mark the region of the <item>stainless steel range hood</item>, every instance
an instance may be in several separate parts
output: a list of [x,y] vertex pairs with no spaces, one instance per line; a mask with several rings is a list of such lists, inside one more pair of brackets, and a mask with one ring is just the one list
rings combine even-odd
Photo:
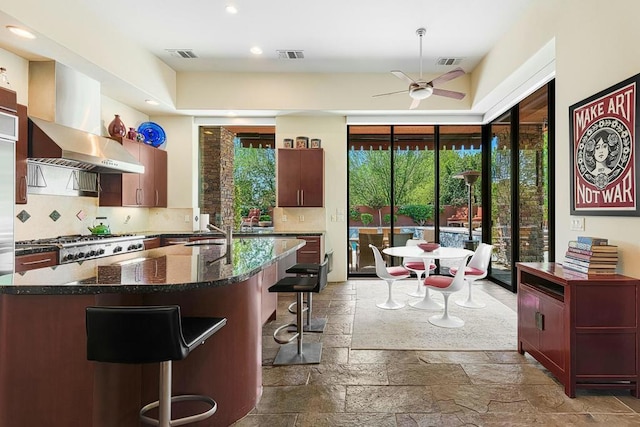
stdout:
[[33,117],[29,117],[29,161],[67,167],[98,173],[144,173],[144,167],[120,144],[115,140],[40,119]]
[[33,62],[29,63],[29,147],[28,155],[30,163],[42,163],[76,169],[94,173],[144,173],[144,167],[117,141],[98,135],[101,131],[100,105],[101,99],[100,84],[91,78],[59,63],[52,61]]

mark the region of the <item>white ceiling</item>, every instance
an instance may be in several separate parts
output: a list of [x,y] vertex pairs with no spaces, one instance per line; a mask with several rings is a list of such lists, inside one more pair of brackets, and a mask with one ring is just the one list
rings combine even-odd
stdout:
[[[469,73],[535,0],[323,0],[319,1],[299,0],[186,0],[179,2],[168,0],[86,0],[81,2],[85,16],[77,16],[77,12],[61,7],[61,14],[78,19],[101,20],[123,34],[132,43],[137,44],[155,55],[176,71],[267,72],[332,72],[384,73],[398,68],[416,79],[419,73],[419,39],[415,31],[422,26],[427,29],[423,42],[423,73],[441,74],[455,67],[436,65],[437,59],[443,57],[463,58],[459,66]],[[26,44],[0,31],[0,47],[29,59],[39,58],[44,51],[55,57],[57,48],[63,56],[63,47],[49,46],[44,50],[41,45],[48,40]],[[279,59],[277,53],[279,49],[303,51],[305,58],[293,60]],[[191,49],[199,58],[183,59],[171,56],[167,49]],[[239,12],[233,16],[224,11],[227,4],[234,4]],[[249,51],[255,45],[263,50],[263,55],[255,56]],[[60,18],[61,25],[71,24],[73,19]]]

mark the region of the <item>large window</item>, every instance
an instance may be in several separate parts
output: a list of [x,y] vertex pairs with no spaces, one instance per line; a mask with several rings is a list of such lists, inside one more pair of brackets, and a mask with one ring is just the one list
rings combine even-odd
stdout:
[[538,89],[509,111],[491,123],[490,163],[491,241],[495,246],[491,269],[490,277],[507,287],[515,291],[515,262],[541,262],[554,260],[550,242],[553,236],[552,206],[549,202],[552,196],[553,178],[549,165],[552,161],[553,141],[550,141],[553,98],[553,82]]
[[[469,236],[468,204],[469,198],[468,189],[464,180],[457,177],[460,173],[470,170],[481,170],[481,126],[349,126],[349,207],[350,211],[348,260],[350,275],[371,275],[375,273],[373,256],[369,243],[380,248],[404,245],[407,239],[414,238],[440,242],[444,246],[462,247]],[[480,240],[481,207],[480,187],[476,185],[473,189],[472,223],[473,239]],[[455,214],[464,216],[457,221],[452,221]],[[399,262],[391,257],[388,262]]]

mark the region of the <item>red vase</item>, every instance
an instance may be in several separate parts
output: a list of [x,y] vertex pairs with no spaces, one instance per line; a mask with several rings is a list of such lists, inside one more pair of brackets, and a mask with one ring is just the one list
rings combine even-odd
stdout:
[[137,136],[138,134],[135,128],[131,127],[130,127],[128,132],[127,134],[127,138],[135,141],[136,139],[137,141]]
[[127,134],[127,129],[125,125],[120,118],[120,116],[116,114],[115,117],[108,127],[108,131],[110,136],[115,137],[125,137]]

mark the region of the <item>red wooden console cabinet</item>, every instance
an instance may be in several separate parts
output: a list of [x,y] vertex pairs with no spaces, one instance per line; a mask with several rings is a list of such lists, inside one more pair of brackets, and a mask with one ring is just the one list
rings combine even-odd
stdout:
[[529,353],[552,373],[564,385],[566,394],[570,397],[575,397],[577,388],[602,389],[629,389],[636,398],[640,397],[639,381],[640,371],[639,353],[640,339],[638,322],[640,280],[620,275],[588,276],[564,270],[560,264],[550,263],[517,263],[518,297],[518,350],[520,354]]

